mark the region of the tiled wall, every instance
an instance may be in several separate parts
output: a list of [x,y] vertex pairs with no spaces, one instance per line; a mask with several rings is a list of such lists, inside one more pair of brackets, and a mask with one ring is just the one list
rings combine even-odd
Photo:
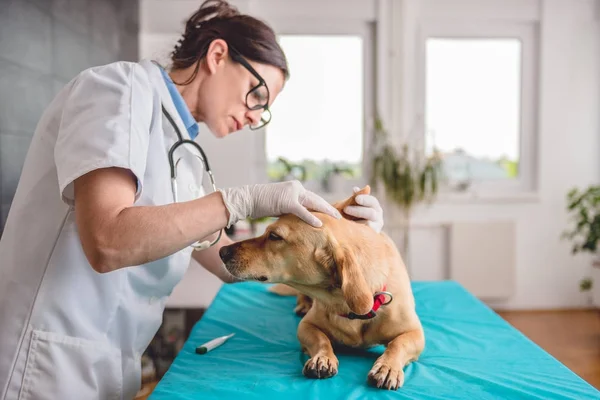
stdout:
[[0,233],[4,224],[18,181],[26,153],[37,123],[44,109],[61,87],[79,72],[91,66],[104,64],[119,60],[138,60],[139,0],[0,0]]

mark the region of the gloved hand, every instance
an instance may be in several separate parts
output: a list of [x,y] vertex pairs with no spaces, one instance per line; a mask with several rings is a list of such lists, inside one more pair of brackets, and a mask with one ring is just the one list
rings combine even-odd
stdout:
[[319,196],[305,189],[299,181],[288,181],[275,183],[251,185],[218,190],[222,195],[224,203],[229,213],[228,227],[240,220],[250,217],[257,218],[270,216],[275,217],[289,213],[294,214],[308,223],[316,227],[322,226],[322,222],[315,216],[308,211],[311,210],[328,214],[335,218],[341,218],[340,213],[331,205]]
[[[355,197],[355,200],[358,205],[348,206],[342,210],[346,213],[362,220],[356,222],[362,222],[367,224],[378,233],[380,233],[384,225],[383,216],[383,211],[378,200],[373,195],[361,194]],[[358,192],[360,188],[354,186],[354,193]]]

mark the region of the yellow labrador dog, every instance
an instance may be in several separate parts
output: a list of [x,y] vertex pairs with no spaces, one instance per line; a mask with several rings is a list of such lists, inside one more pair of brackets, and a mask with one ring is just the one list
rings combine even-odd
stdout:
[[417,360],[425,345],[424,331],[415,310],[415,303],[408,274],[402,259],[394,243],[385,233],[377,233],[367,225],[357,222],[341,211],[346,205],[353,204],[355,195],[371,192],[367,186],[345,201],[334,205],[344,216],[340,221],[320,213],[315,213],[323,222],[323,227],[315,228],[292,215],[285,215],[269,226],[263,235],[223,247],[220,251],[220,256],[229,272],[239,279],[278,283],[271,290],[280,294],[299,294],[297,311],[307,311],[298,328],[298,337],[303,349],[310,357],[303,369],[304,375],[310,378],[328,378],[337,374],[338,362],[332,344],[360,348],[366,348],[382,344],[386,346],[384,353],[377,359],[368,375],[368,382],[376,387],[396,390],[404,384],[404,368],[409,362]]

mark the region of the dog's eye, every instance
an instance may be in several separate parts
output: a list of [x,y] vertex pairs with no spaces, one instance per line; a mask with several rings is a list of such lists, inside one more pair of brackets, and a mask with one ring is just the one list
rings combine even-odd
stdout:
[[274,232],[270,232],[269,237],[270,240],[283,240],[283,238],[275,233]]

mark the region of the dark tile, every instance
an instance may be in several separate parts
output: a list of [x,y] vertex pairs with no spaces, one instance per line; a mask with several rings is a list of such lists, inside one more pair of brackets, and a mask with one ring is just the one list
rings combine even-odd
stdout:
[[90,46],[90,40],[70,29],[66,26],[60,23],[54,23],[53,28],[52,42],[53,52],[53,72],[55,76],[68,80],[74,78],[77,74],[93,65],[90,61],[88,54],[88,49]]
[[52,18],[37,6],[31,3],[21,0],[5,0],[0,3],[0,57],[41,72],[47,74],[51,72],[52,60],[51,32],[52,24]]
[[127,61],[139,61],[139,39],[140,23],[139,0],[124,1],[114,0],[112,1],[117,1],[121,41],[120,39],[121,46],[120,59]]
[[0,186],[2,189],[0,203],[5,204],[10,204],[14,196],[28,149],[31,142],[31,136],[24,134],[17,134],[0,132]]
[[53,98],[53,86],[51,77],[13,64],[0,59],[0,132],[26,132],[32,136],[36,126],[44,110]]
[[91,22],[91,36],[93,45],[105,48],[113,54],[117,54],[120,46],[120,31],[119,18],[115,4],[111,1],[107,0],[98,0],[91,3],[89,10]]
[[139,40],[137,34],[126,34],[121,37],[121,46],[119,55],[119,59],[125,61],[132,61],[136,62],[140,59],[139,48]]
[[119,60],[118,52],[113,53],[108,50],[104,47],[100,46],[90,46],[89,51],[90,62],[95,66],[108,64],[115,61]]
[[6,224],[6,222],[8,215],[10,207],[10,204],[4,204],[0,205],[0,237],[2,234],[2,232]]
[[52,9],[53,5],[53,0],[25,0],[28,1],[28,2],[37,6],[42,10],[50,14],[51,14]]
[[90,16],[88,10],[91,3],[99,0],[47,0],[52,2],[52,12],[56,20],[61,22],[88,39],[90,36]]
[[69,82],[58,79],[53,79],[53,95],[56,96],[65,86]]
[[140,25],[140,21],[139,0],[135,0],[125,1],[116,0],[116,6],[118,11],[119,21],[119,25],[121,30],[126,33],[133,33],[137,35],[139,31]]

